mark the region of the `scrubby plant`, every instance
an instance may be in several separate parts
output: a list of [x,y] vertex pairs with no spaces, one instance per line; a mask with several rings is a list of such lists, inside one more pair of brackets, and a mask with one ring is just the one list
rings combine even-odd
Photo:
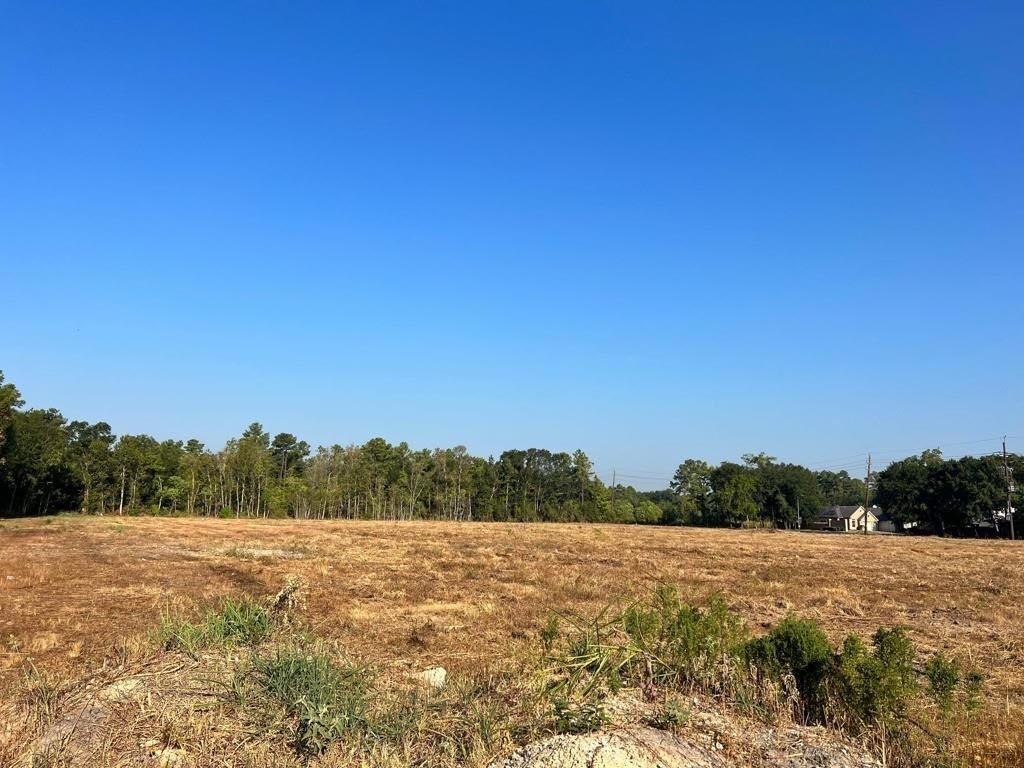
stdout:
[[661,704],[647,720],[648,724],[655,728],[663,730],[675,730],[682,727],[689,721],[691,714],[690,710],[677,698],[671,697]]
[[332,743],[349,735],[359,735],[367,729],[369,674],[365,667],[339,664],[326,654],[293,647],[278,650],[268,655],[254,657],[249,677],[264,699],[281,708],[294,725],[294,743],[297,751],[313,754],[321,753]]
[[835,655],[834,648],[817,623],[812,620],[789,616],[763,636],[748,643],[744,650],[747,659],[785,685],[791,680],[799,696],[799,701],[808,719],[820,720],[827,702],[825,683],[832,671]]
[[580,701],[576,701],[562,696],[555,696],[552,700],[552,726],[557,733],[564,734],[573,734],[584,733],[598,730],[608,723],[608,717],[602,702],[595,698],[585,698]]
[[633,686],[649,700],[680,690],[720,694],[763,716],[787,712],[802,720],[847,729],[869,736],[905,765],[927,764],[914,755],[945,755],[948,751],[943,734],[930,726],[929,710],[919,695],[923,676],[928,692],[948,721],[960,711],[968,712],[980,702],[981,676],[961,673],[959,665],[939,654],[918,668],[912,641],[903,628],[879,628],[869,644],[854,635],[837,648],[815,621],[790,615],[759,638],[751,639],[743,622],[720,597],[699,608],[682,602],[675,590],[662,586],[649,601],[635,603],[618,612],[608,608],[593,617],[565,617],[562,623],[567,631],[541,633],[552,681],[546,691],[556,730],[571,731],[601,727],[604,700],[624,686]]
[[719,596],[702,609],[683,602],[673,587],[659,587],[651,600],[632,604],[620,611],[605,610],[593,618],[571,616],[563,618],[568,630],[563,633],[546,632],[542,637],[553,679],[548,691],[556,729],[563,732],[599,727],[603,722],[601,699],[627,685],[634,685],[651,694],[660,687],[718,692],[733,684],[741,661],[741,652],[749,637],[745,624]]
[[558,619],[556,615],[550,615],[546,624],[540,633],[540,637],[543,653],[548,656],[552,651],[555,643],[560,633],[560,627]]
[[734,657],[748,637],[747,629],[740,618],[732,611],[721,597],[715,596],[703,610],[682,602],[675,588],[661,586],[655,592],[653,602],[632,604],[622,615],[622,628],[636,652],[631,671],[633,677],[649,675],[651,684],[705,688],[717,686],[722,660]]
[[869,648],[859,637],[851,635],[845,641],[834,670],[831,688],[834,715],[841,721],[867,724],[880,721],[891,723],[905,715],[908,706],[917,690],[917,683],[914,668],[915,653],[910,639],[902,628],[880,628],[873,637],[873,647]]
[[949,659],[941,652],[929,659],[925,666],[925,676],[928,682],[928,690],[932,699],[943,713],[947,714],[952,710],[954,702],[954,695],[961,679],[959,663]]

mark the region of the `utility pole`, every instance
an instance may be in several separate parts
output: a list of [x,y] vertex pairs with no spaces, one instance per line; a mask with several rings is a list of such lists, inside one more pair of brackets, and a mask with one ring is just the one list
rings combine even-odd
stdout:
[[867,470],[865,482],[865,487],[864,522],[864,533],[868,534],[868,521],[870,493],[871,473],[871,467],[872,461],[870,452],[868,452],[867,461]]
[[610,518],[613,522],[615,519],[615,509],[614,505],[615,497],[616,475],[616,471],[613,467],[613,475],[611,493],[611,501]]
[[1012,472],[1009,466],[1006,443],[1006,436],[1004,435],[1002,446],[1004,472],[1007,488],[1006,513],[1009,523],[1011,540],[1015,540],[1012,500],[1013,491],[1015,490],[1012,478]]

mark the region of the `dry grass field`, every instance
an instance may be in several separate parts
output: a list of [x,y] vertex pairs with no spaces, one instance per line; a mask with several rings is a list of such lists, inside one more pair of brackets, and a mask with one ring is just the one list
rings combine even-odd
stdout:
[[957,743],[967,764],[1012,766],[1024,757],[1024,546],[1007,542],[598,525],[324,522],[129,518],[64,517],[0,522],[0,697],[16,695],[29,659],[40,672],[71,680],[94,668],[127,638],[144,638],[164,614],[198,609],[226,595],[271,595],[292,575],[300,575],[309,589],[304,615],[310,629],[360,660],[394,670],[414,670],[440,664],[454,674],[477,672],[535,643],[550,611],[596,611],[608,603],[646,593],[657,583],[675,583],[687,598],[699,602],[718,592],[757,630],[793,613],[817,619],[835,641],[852,632],[868,636],[881,625],[904,625],[921,651],[943,650],[986,674],[986,707]]

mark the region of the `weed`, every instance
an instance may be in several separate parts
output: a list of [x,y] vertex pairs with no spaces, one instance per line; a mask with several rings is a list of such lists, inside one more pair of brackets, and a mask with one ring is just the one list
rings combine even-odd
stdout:
[[643,687],[666,686],[718,691],[723,682],[722,671],[723,661],[735,660],[748,635],[745,625],[720,598],[714,598],[704,610],[682,603],[675,588],[660,587],[651,602],[633,604],[618,614],[607,609],[592,619],[570,618],[566,620],[573,632],[566,637],[561,651],[549,654],[559,680],[553,688],[555,694],[563,691],[586,698],[603,689],[614,692],[626,683]]
[[560,628],[558,618],[554,615],[550,615],[545,626],[541,631],[540,636],[543,653],[550,656],[560,632]]
[[301,576],[290,574],[285,577],[285,583],[281,590],[275,595],[271,603],[272,611],[276,614],[288,615],[302,608],[304,603],[303,594],[305,583]]
[[352,665],[339,665],[323,653],[308,653],[298,648],[280,649],[269,656],[256,656],[252,662],[251,678],[264,697],[283,709],[289,719],[294,720],[294,743],[297,751],[310,754],[322,753],[331,743],[351,734],[362,734],[367,728],[367,695],[370,676],[365,668]]
[[672,731],[682,727],[689,721],[691,714],[690,710],[678,698],[668,698],[648,719],[648,724],[655,728]]
[[592,697],[579,702],[575,702],[567,698],[557,696],[552,699],[553,711],[553,727],[556,732],[563,734],[577,734],[598,730],[608,723],[608,718],[602,702]]

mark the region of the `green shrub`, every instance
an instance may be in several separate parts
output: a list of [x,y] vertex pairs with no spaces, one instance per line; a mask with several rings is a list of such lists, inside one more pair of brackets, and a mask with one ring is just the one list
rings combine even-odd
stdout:
[[633,679],[651,674],[650,683],[703,688],[717,688],[722,659],[735,656],[748,637],[745,625],[720,596],[715,596],[704,610],[682,602],[675,588],[661,586],[657,589],[652,603],[638,603],[627,609],[622,616],[622,626],[629,643],[638,651],[631,669]]
[[881,628],[874,634],[872,650],[868,648],[860,638],[851,635],[846,639],[837,664],[834,689],[836,714],[842,719],[863,723],[870,723],[881,720],[889,722],[904,715],[917,689],[913,666],[915,655],[912,645],[904,630],[897,628],[889,629]]
[[831,673],[835,658],[835,651],[827,637],[815,621],[789,616],[764,636],[750,642],[745,649],[747,658],[755,665],[774,677],[785,685],[789,676],[793,680],[806,715],[813,719],[821,719],[826,703],[825,682]]
[[348,735],[361,733],[367,726],[367,694],[370,676],[363,667],[340,665],[324,654],[304,652],[294,647],[253,659],[252,678],[265,697],[280,706],[295,723],[294,743],[299,752],[315,754],[324,751],[331,743]]
[[961,680],[960,667],[955,661],[947,659],[944,654],[938,653],[929,660],[925,667],[925,676],[928,682],[930,696],[944,714],[948,714],[952,711],[955,692]]
[[962,683],[964,690],[964,706],[967,712],[973,712],[981,706],[981,694],[984,682],[983,674],[975,671],[970,671],[965,676]]

